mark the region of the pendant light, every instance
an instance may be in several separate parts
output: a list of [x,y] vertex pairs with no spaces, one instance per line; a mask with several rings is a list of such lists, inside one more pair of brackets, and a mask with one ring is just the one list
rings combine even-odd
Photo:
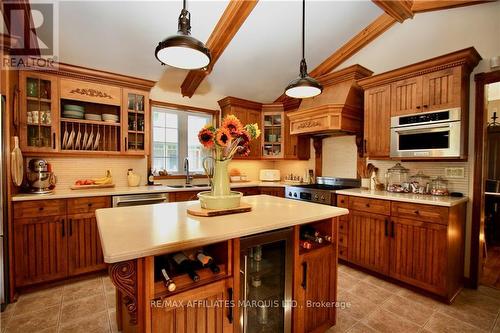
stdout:
[[307,70],[307,65],[305,59],[305,0],[303,0],[303,4],[302,9],[303,9],[302,18],[302,59],[300,63],[300,73],[299,77],[290,82],[288,86],[286,87],[285,92],[286,95],[293,98],[308,98],[313,97],[318,95],[322,93],[323,88],[321,84],[316,80],[308,75]]
[[195,38],[190,36],[190,32],[191,28],[190,23],[190,13],[186,9],[186,0],[183,0],[183,8],[179,16],[178,23],[178,33],[165,39],[158,44],[155,51],[155,56],[163,65],[167,64],[167,65],[183,69],[200,69],[208,66],[211,60],[210,50],[202,42]]

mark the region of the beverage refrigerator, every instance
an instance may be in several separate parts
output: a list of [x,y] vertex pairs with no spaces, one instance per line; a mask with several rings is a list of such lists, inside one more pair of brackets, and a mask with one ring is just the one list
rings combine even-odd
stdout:
[[240,240],[240,316],[239,320],[242,333],[291,332],[292,269],[293,259],[292,228],[288,228],[247,237]]
[[3,311],[7,301],[6,297],[8,284],[6,280],[7,276],[7,260],[6,251],[7,247],[5,230],[7,226],[7,196],[6,191],[7,193],[6,165],[5,164],[6,160],[5,156],[6,152],[4,147],[6,138],[5,137],[5,123],[6,105],[4,96],[0,95],[0,178],[0,207],[1,211],[0,218],[0,309]]

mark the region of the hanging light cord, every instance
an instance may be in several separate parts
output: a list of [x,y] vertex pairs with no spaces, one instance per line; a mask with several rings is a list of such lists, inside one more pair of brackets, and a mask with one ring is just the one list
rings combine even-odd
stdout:
[[305,78],[307,75],[307,65],[305,59],[305,0],[303,0],[302,13],[302,58],[300,64],[300,77]]
[[183,8],[179,16],[178,25],[178,32],[185,35],[190,35],[191,26],[190,25],[190,14],[186,9],[186,0],[183,0]]

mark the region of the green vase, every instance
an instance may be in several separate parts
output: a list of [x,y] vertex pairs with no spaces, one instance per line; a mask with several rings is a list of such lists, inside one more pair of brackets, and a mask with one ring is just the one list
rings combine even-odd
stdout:
[[228,169],[229,160],[220,161],[215,159],[214,163],[214,167],[213,174],[211,191],[213,196],[225,196],[230,194],[230,181]]
[[[200,192],[198,196],[202,208],[209,209],[228,209],[235,208],[240,206],[240,200],[243,194],[240,192],[230,190],[230,183],[228,169],[229,160],[217,160],[211,157],[207,157],[203,162],[203,166],[211,182],[211,190],[209,191]],[[211,178],[210,175],[212,174],[211,169],[208,165],[208,160],[213,160],[213,174]]]

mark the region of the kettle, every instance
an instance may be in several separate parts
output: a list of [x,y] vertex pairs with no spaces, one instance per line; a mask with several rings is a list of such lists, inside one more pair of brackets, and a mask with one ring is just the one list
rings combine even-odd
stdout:
[[128,172],[127,176],[128,184],[131,187],[135,187],[140,185],[141,177],[141,176],[133,171],[133,169],[129,169]]

